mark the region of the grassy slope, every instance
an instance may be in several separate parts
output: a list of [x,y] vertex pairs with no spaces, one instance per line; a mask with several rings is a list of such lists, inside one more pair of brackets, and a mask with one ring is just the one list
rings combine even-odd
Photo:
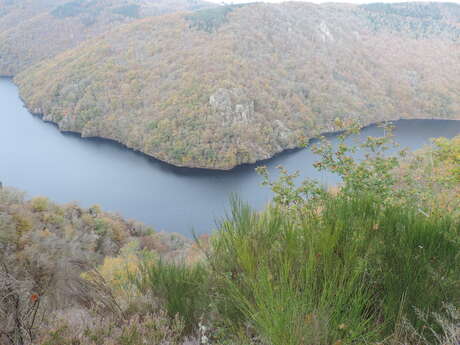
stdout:
[[[316,5],[301,3],[256,4],[189,14],[177,14],[137,21],[27,70],[15,79],[28,106],[32,111],[44,114],[46,119],[58,123],[61,129],[80,132],[85,136],[98,136],[114,139],[130,147],[175,165],[221,169],[227,169],[239,164],[267,158],[284,149],[298,146],[304,138],[335,129],[334,119],[360,119],[364,123],[400,118],[460,118],[460,106],[457,96],[460,92],[460,67],[458,63],[460,28],[455,24],[459,18],[457,5],[416,4],[385,7],[358,7],[350,5]],[[439,16],[426,17],[426,10]]]
[[449,239],[458,236],[459,225],[441,217],[422,217],[411,207],[380,207],[380,201],[363,198],[343,198],[329,197],[318,205],[319,209],[309,209],[308,205],[297,214],[281,212],[277,209],[269,209],[259,215],[243,207],[233,211],[233,217],[223,225],[213,244],[211,267],[221,274],[221,293],[218,307],[229,320],[233,327],[242,326],[241,320],[250,320],[264,344],[277,345],[318,344],[368,344],[397,334],[401,316],[408,319],[419,328],[414,308],[424,311],[441,310],[443,302],[457,303],[458,299],[458,241]]
[[146,0],[139,1],[127,0],[52,0],[42,1],[20,0],[10,1],[4,0],[0,12],[0,75],[15,75],[27,67],[42,60],[53,56],[65,50],[76,46],[83,41],[137,18],[152,16],[182,10],[189,10],[209,6],[205,2],[190,0],[158,1]]
[[[187,265],[164,263],[133,246],[132,237],[138,237],[143,249],[159,251],[152,247],[153,235],[143,226],[103,212],[96,205],[85,211],[74,204],[59,206],[42,197],[24,201],[22,194],[9,188],[0,189],[0,300],[0,343],[10,344],[3,335],[14,334],[14,328],[7,318],[15,301],[11,296],[18,296],[20,315],[27,315],[35,308],[42,319],[32,331],[33,339],[25,344],[59,345],[98,344],[116,345],[165,343],[179,345],[204,343],[233,345],[368,344],[447,345],[459,342],[459,328],[460,226],[457,209],[435,200],[444,199],[445,191],[459,186],[460,136],[451,140],[438,139],[433,147],[417,152],[398,179],[407,173],[421,194],[428,190],[433,202],[428,208],[424,199],[385,199],[373,189],[353,190],[345,188],[287,204],[274,201],[263,212],[256,212],[240,203],[235,203],[231,215],[222,222],[218,232],[199,245],[208,252],[205,260],[197,265],[186,258]],[[90,269],[106,255],[99,271],[106,280],[102,282],[93,271],[80,276],[76,263],[86,263]],[[451,306],[452,316],[445,317],[443,310],[447,302]],[[412,194],[411,186],[400,185]],[[12,291],[5,282],[14,282]],[[431,182],[433,168],[437,179]],[[423,313],[428,313],[431,317],[423,319]]]
[[[152,337],[161,324],[151,316],[152,311],[166,310],[171,328],[179,318],[183,320],[185,334],[197,337],[204,333],[211,344],[247,345],[352,344],[372,344],[443,345],[457,343],[444,338],[458,339],[458,323],[440,330],[433,319],[421,320],[413,308],[429,313],[443,311],[443,303],[450,303],[456,308],[459,297],[459,223],[452,220],[448,212],[442,215],[421,216],[418,210],[408,203],[406,207],[383,205],[381,199],[364,195],[349,198],[341,194],[326,196],[315,204],[306,203],[294,212],[273,205],[259,214],[238,204],[212,239],[205,265],[171,265],[148,259],[137,269],[137,261],[130,260],[126,264],[133,264],[132,273],[120,277],[112,286],[116,292],[118,286],[124,286],[124,293],[117,294],[120,305],[126,305],[125,318],[136,312],[133,322],[115,321],[106,325],[96,322],[88,325],[85,331],[75,331],[70,316],[50,329],[43,326],[42,331],[46,340],[38,344],[90,344],[91,335],[99,334],[97,344],[161,344]],[[173,331],[169,336],[178,339],[167,344],[199,344],[183,340],[180,333]],[[439,341],[435,341],[427,326],[439,331]],[[421,332],[427,339],[419,339],[414,330]],[[120,261],[104,263],[107,269]],[[146,330],[141,320],[150,320]],[[51,342],[57,333],[61,337]]]

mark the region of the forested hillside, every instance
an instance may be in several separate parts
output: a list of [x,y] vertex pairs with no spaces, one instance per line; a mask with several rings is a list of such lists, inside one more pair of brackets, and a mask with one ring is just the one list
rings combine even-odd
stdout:
[[55,7],[69,0],[45,0],[41,1],[23,0],[0,0],[0,28],[2,33],[16,25],[21,21],[25,21],[35,16],[40,13],[51,10]]
[[183,10],[192,10],[212,5],[198,0],[162,0],[158,1],[148,0],[43,0],[0,0],[0,75],[14,75],[28,66],[68,49],[76,46],[82,41],[135,19]]
[[322,132],[336,130],[335,121],[359,120],[364,124],[383,120],[403,118],[460,118],[460,25],[459,5],[449,4],[413,3],[390,5],[375,4],[362,6],[329,4],[284,3],[280,4],[253,4],[216,8],[185,14],[176,14],[138,20],[29,69],[15,78],[27,106],[35,113],[42,113],[46,119],[57,123],[62,130],[81,132],[83,136],[97,136],[113,139],[135,149],[175,165],[219,169],[228,169],[240,164],[268,158],[280,151],[301,145],[307,138]]

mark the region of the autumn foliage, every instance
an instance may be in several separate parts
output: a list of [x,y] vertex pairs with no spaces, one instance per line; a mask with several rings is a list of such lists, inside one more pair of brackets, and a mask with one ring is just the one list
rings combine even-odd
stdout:
[[[337,119],[343,122],[359,120],[364,124],[398,118],[435,118],[458,119],[460,112],[458,97],[460,90],[458,4],[409,4],[383,6],[317,5],[302,3],[248,4],[136,20],[26,70],[14,79],[27,106],[32,112],[43,114],[45,119],[57,123],[61,130],[78,132],[87,137],[95,136],[109,138],[164,161],[181,166],[220,169],[228,169],[240,164],[268,158],[285,149],[300,146],[308,138],[339,129],[335,124]],[[430,17],[427,12],[437,14]]]

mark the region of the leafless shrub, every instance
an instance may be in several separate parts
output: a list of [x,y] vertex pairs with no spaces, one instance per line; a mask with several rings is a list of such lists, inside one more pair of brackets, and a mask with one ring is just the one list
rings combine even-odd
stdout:
[[4,262],[0,267],[0,341],[13,345],[22,345],[32,343],[35,338],[37,329],[42,320],[44,311],[41,305],[41,299],[39,294],[33,292],[33,282],[27,279],[23,280],[17,279],[9,270]]
[[124,316],[123,312],[109,285],[98,271],[81,262],[74,262],[75,265],[79,267],[81,271],[86,271],[85,278],[79,277],[70,282],[67,287],[68,291],[75,299],[79,304],[93,311],[102,316],[109,314],[114,317],[123,318]]
[[[456,345],[460,344],[460,310],[452,304],[445,304],[442,313],[428,313],[417,310],[417,314],[420,320],[424,325],[420,330],[416,329],[412,324],[405,319],[402,319],[394,335],[385,342],[386,345]],[[426,326],[431,324],[434,326]]]
[[177,317],[172,323],[164,311],[159,310],[154,313],[140,314],[131,315],[128,319],[121,319],[111,316],[104,317],[100,316],[91,319],[91,323],[86,323],[86,327],[82,328],[82,324],[80,320],[77,321],[77,325],[72,322],[72,318],[67,317],[61,318],[57,318],[54,324],[49,328],[47,332],[43,332],[40,340],[40,344],[56,345],[79,344],[117,345],[134,344],[157,345],[201,345],[197,339],[183,339],[181,336],[184,325]]

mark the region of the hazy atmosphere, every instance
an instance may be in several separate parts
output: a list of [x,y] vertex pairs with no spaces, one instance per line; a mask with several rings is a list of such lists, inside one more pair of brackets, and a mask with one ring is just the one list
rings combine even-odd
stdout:
[[0,345],[460,345],[460,4],[456,2],[287,2],[275,1],[246,3],[197,0],[0,0]]
[[[314,0],[310,1],[305,1],[303,2],[319,4],[332,3],[344,3],[361,4],[365,4],[372,3],[372,1],[351,0],[347,1],[343,1],[339,0],[335,1],[317,0]],[[378,1],[378,2],[383,3],[393,3],[416,2],[432,2],[447,3],[445,2],[452,3],[460,3],[460,1],[450,1],[434,0],[428,1],[430,0],[416,1],[409,1],[386,0],[382,1]],[[211,0],[211,2],[221,4],[237,4],[246,3],[249,1],[225,1]],[[271,3],[278,3],[285,2],[287,1],[265,0],[267,1],[262,1],[260,2]]]

